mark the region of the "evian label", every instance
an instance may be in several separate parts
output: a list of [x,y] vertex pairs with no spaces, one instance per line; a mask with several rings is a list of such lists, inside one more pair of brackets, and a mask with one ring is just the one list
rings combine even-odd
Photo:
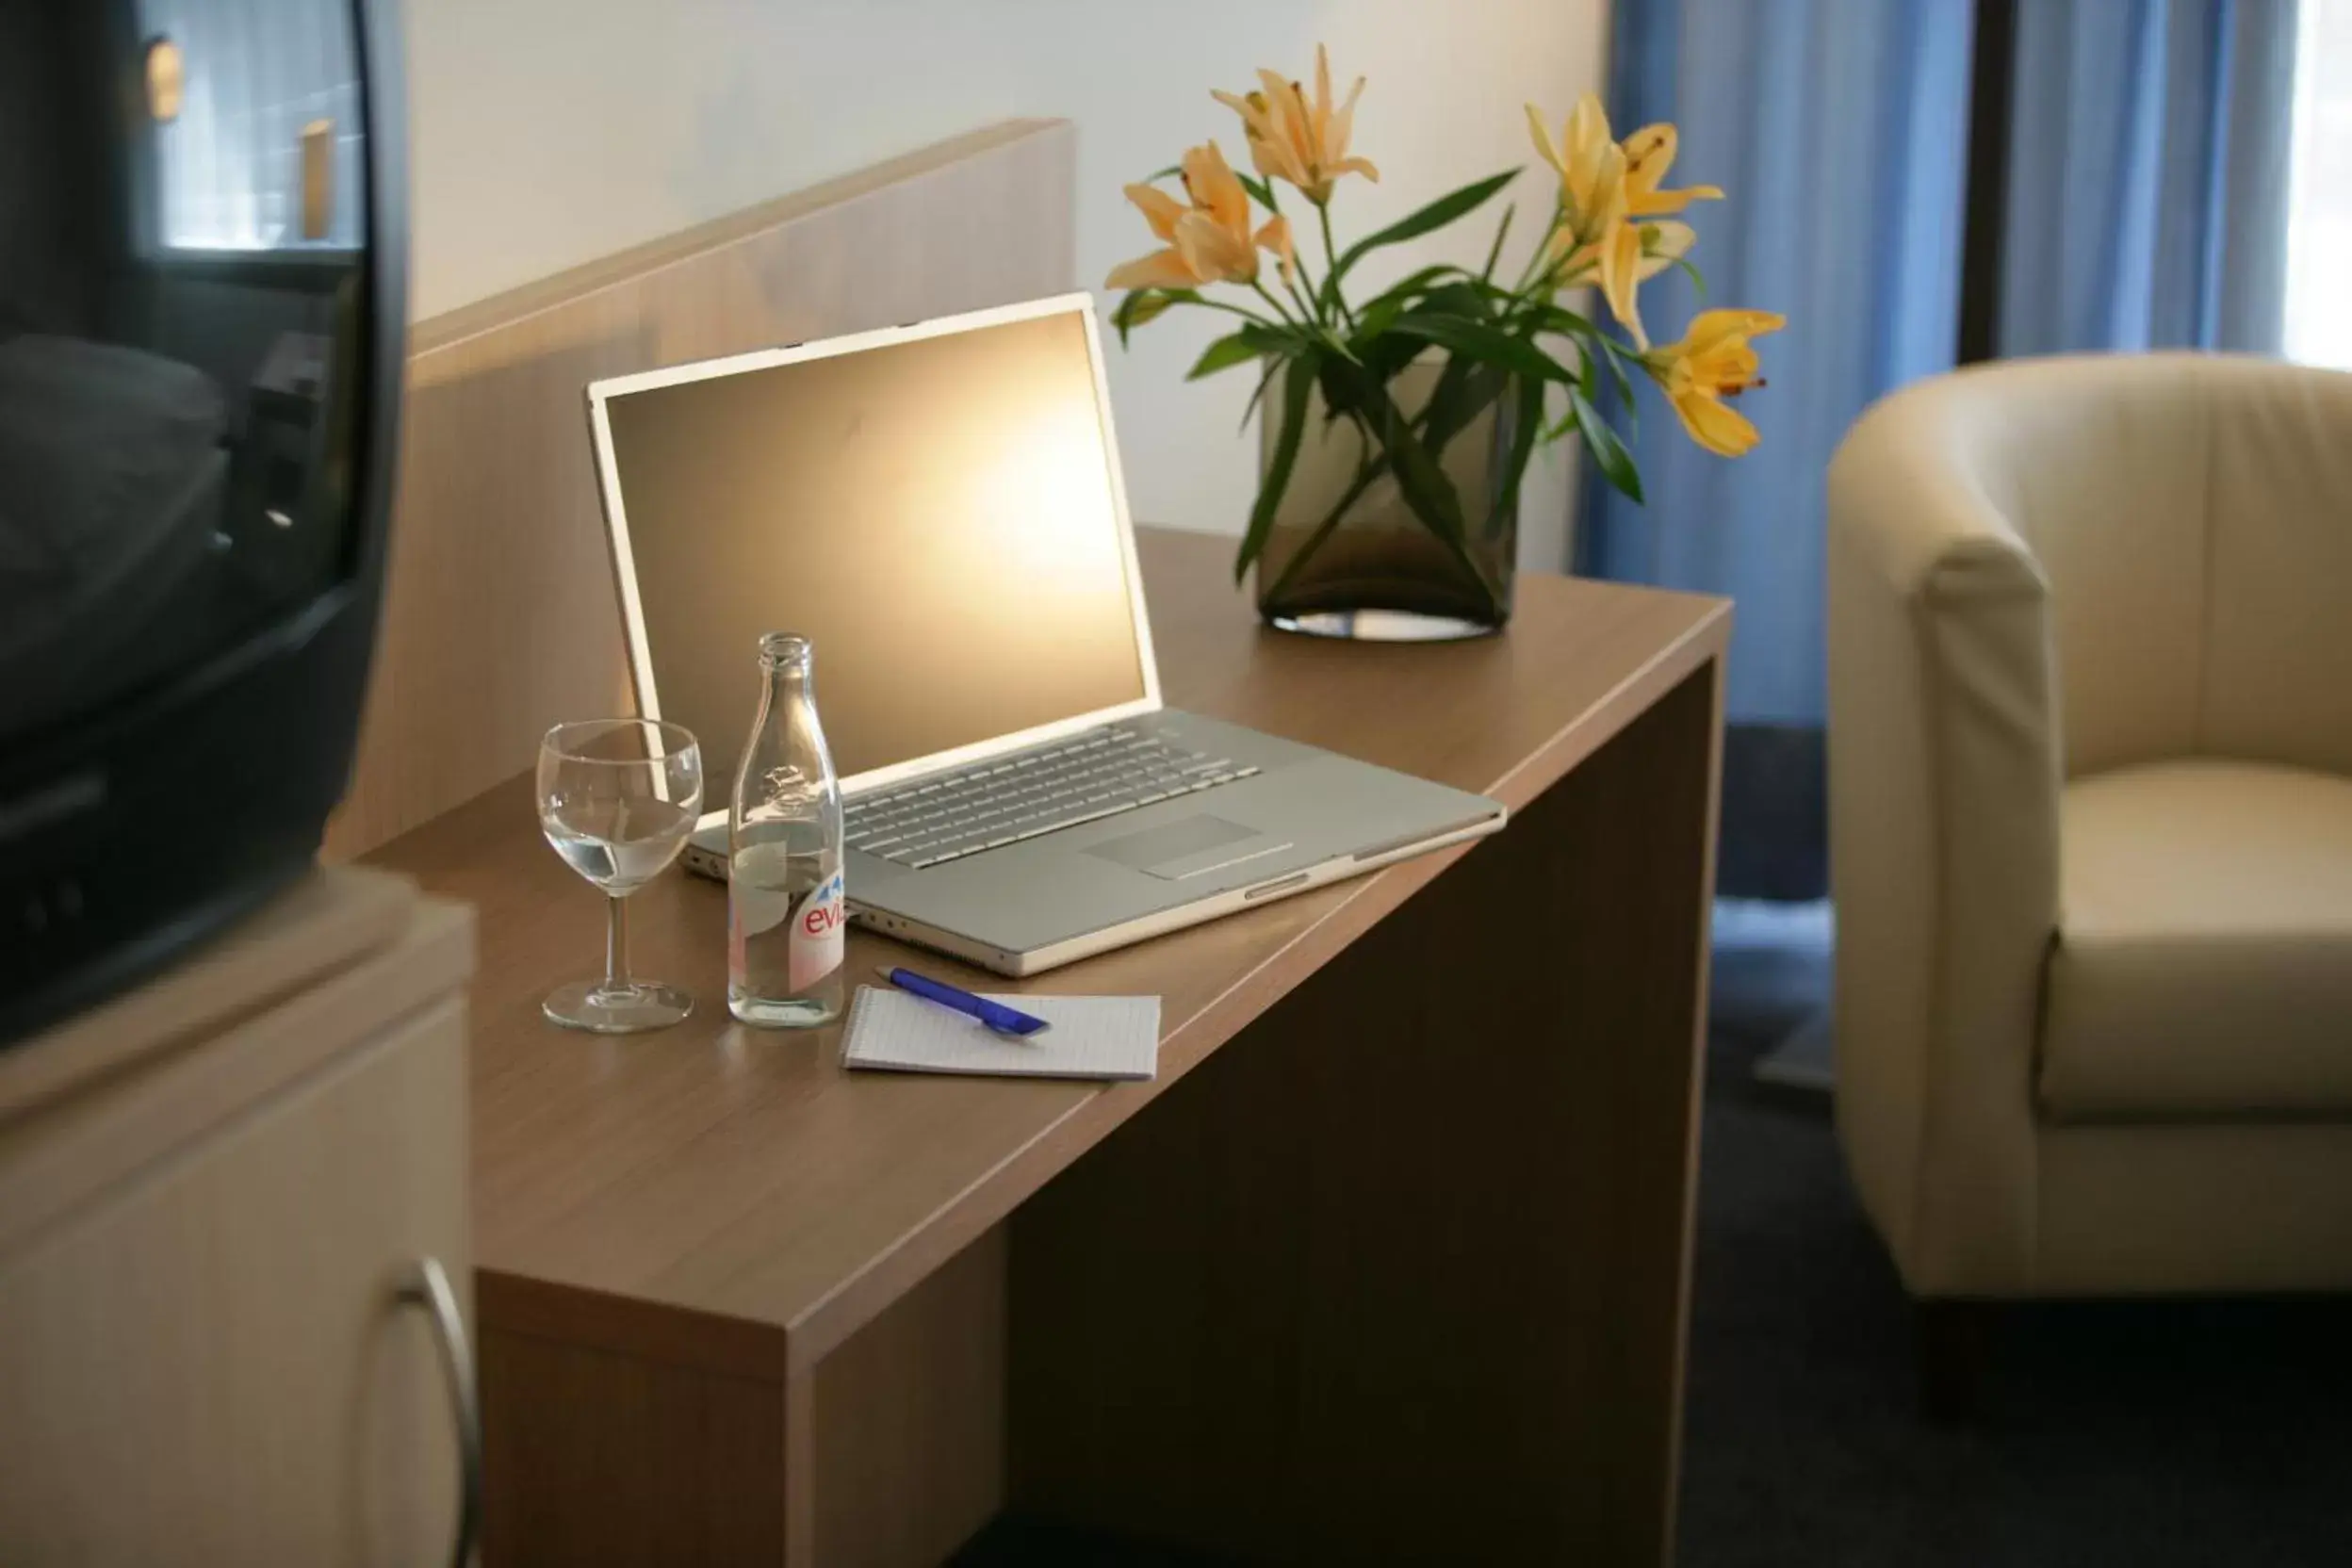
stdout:
[[840,967],[843,961],[845,912],[844,879],[838,870],[810,890],[792,915],[788,942],[788,983],[792,992],[806,991]]

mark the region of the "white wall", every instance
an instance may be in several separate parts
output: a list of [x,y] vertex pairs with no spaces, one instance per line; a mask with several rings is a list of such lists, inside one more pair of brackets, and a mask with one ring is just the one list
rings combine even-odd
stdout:
[[[1460,183],[1531,160],[1520,104],[1532,98],[1558,115],[1600,77],[1607,0],[407,0],[415,237],[413,311],[426,317],[652,237],[1007,117],[1069,117],[1080,128],[1078,267],[1087,286],[1152,242],[1119,187],[1174,161],[1184,146],[1216,136],[1236,165],[1245,163],[1237,122],[1207,91],[1248,87],[1261,63],[1304,77],[1318,40],[1330,43],[1339,81],[1368,75],[1354,146],[1381,168],[1380,187],[1350,180],[1333,207],[1343,244]],[[1127,474],[1137,518],[1201,530],[1238,531],[1253,490],[1255,441],[1236,435],[1248,372],[1187,385],[1182,372],[1216,330],[1204,312],[1173,313],[1140,333],[1111,371]],[[1530,475],[1523,514],[1529,563],[1557,564],[1567,525],[1567,467],[1556,452]],[[1445,258],[1476,264],[1492,231],[1483,222],[1394,253],[1396,268]],[[1539,166],[1522,180],[1530,205],[1548,200]]]

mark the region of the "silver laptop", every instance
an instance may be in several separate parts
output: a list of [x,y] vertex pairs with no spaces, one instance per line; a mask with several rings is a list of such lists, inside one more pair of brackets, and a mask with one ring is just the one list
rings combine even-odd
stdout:
[[701,740],[712,805],[685,857],[691,870],[727,874],[727,801],[761,688],[756,647],[762,632],[787,629],[813,639],[816,700],[845,792],[847,889],[854,921],[1008,975],[1028,974],[1499,829],[1500,803],[1163,706],[1089,296],[1079,295],[603,381],[587,389],[593,438],[637,696],[644,714],[684,724]]

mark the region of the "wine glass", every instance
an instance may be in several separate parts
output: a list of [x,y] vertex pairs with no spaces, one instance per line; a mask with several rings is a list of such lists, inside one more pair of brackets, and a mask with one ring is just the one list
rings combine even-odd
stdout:
[[628,964],[625,899],[667,868],[687,842],[696,824],[703,798],[702,759],[694,736],[678,725],[641,719],[603,719],[558,725],[542,739],[537,766],[537,804],[544,834],[567,863],[608,894],[609,922],[605,977],[564,986],[545,998],[544,1015],[560,1025],[603,1034],[629,1033],[665,1027],[689,1016],[694,999],[680,988],[632,979]]

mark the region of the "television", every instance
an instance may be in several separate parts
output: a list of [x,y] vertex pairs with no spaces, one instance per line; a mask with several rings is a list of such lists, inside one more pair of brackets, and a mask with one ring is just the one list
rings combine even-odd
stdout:
[[401,382],[406,237],[397,8],[351,0],[8,0],[0,6],[0,1046],[10,1044],[130,985],[227,926],[302,874],[348,782],[380,600]]

